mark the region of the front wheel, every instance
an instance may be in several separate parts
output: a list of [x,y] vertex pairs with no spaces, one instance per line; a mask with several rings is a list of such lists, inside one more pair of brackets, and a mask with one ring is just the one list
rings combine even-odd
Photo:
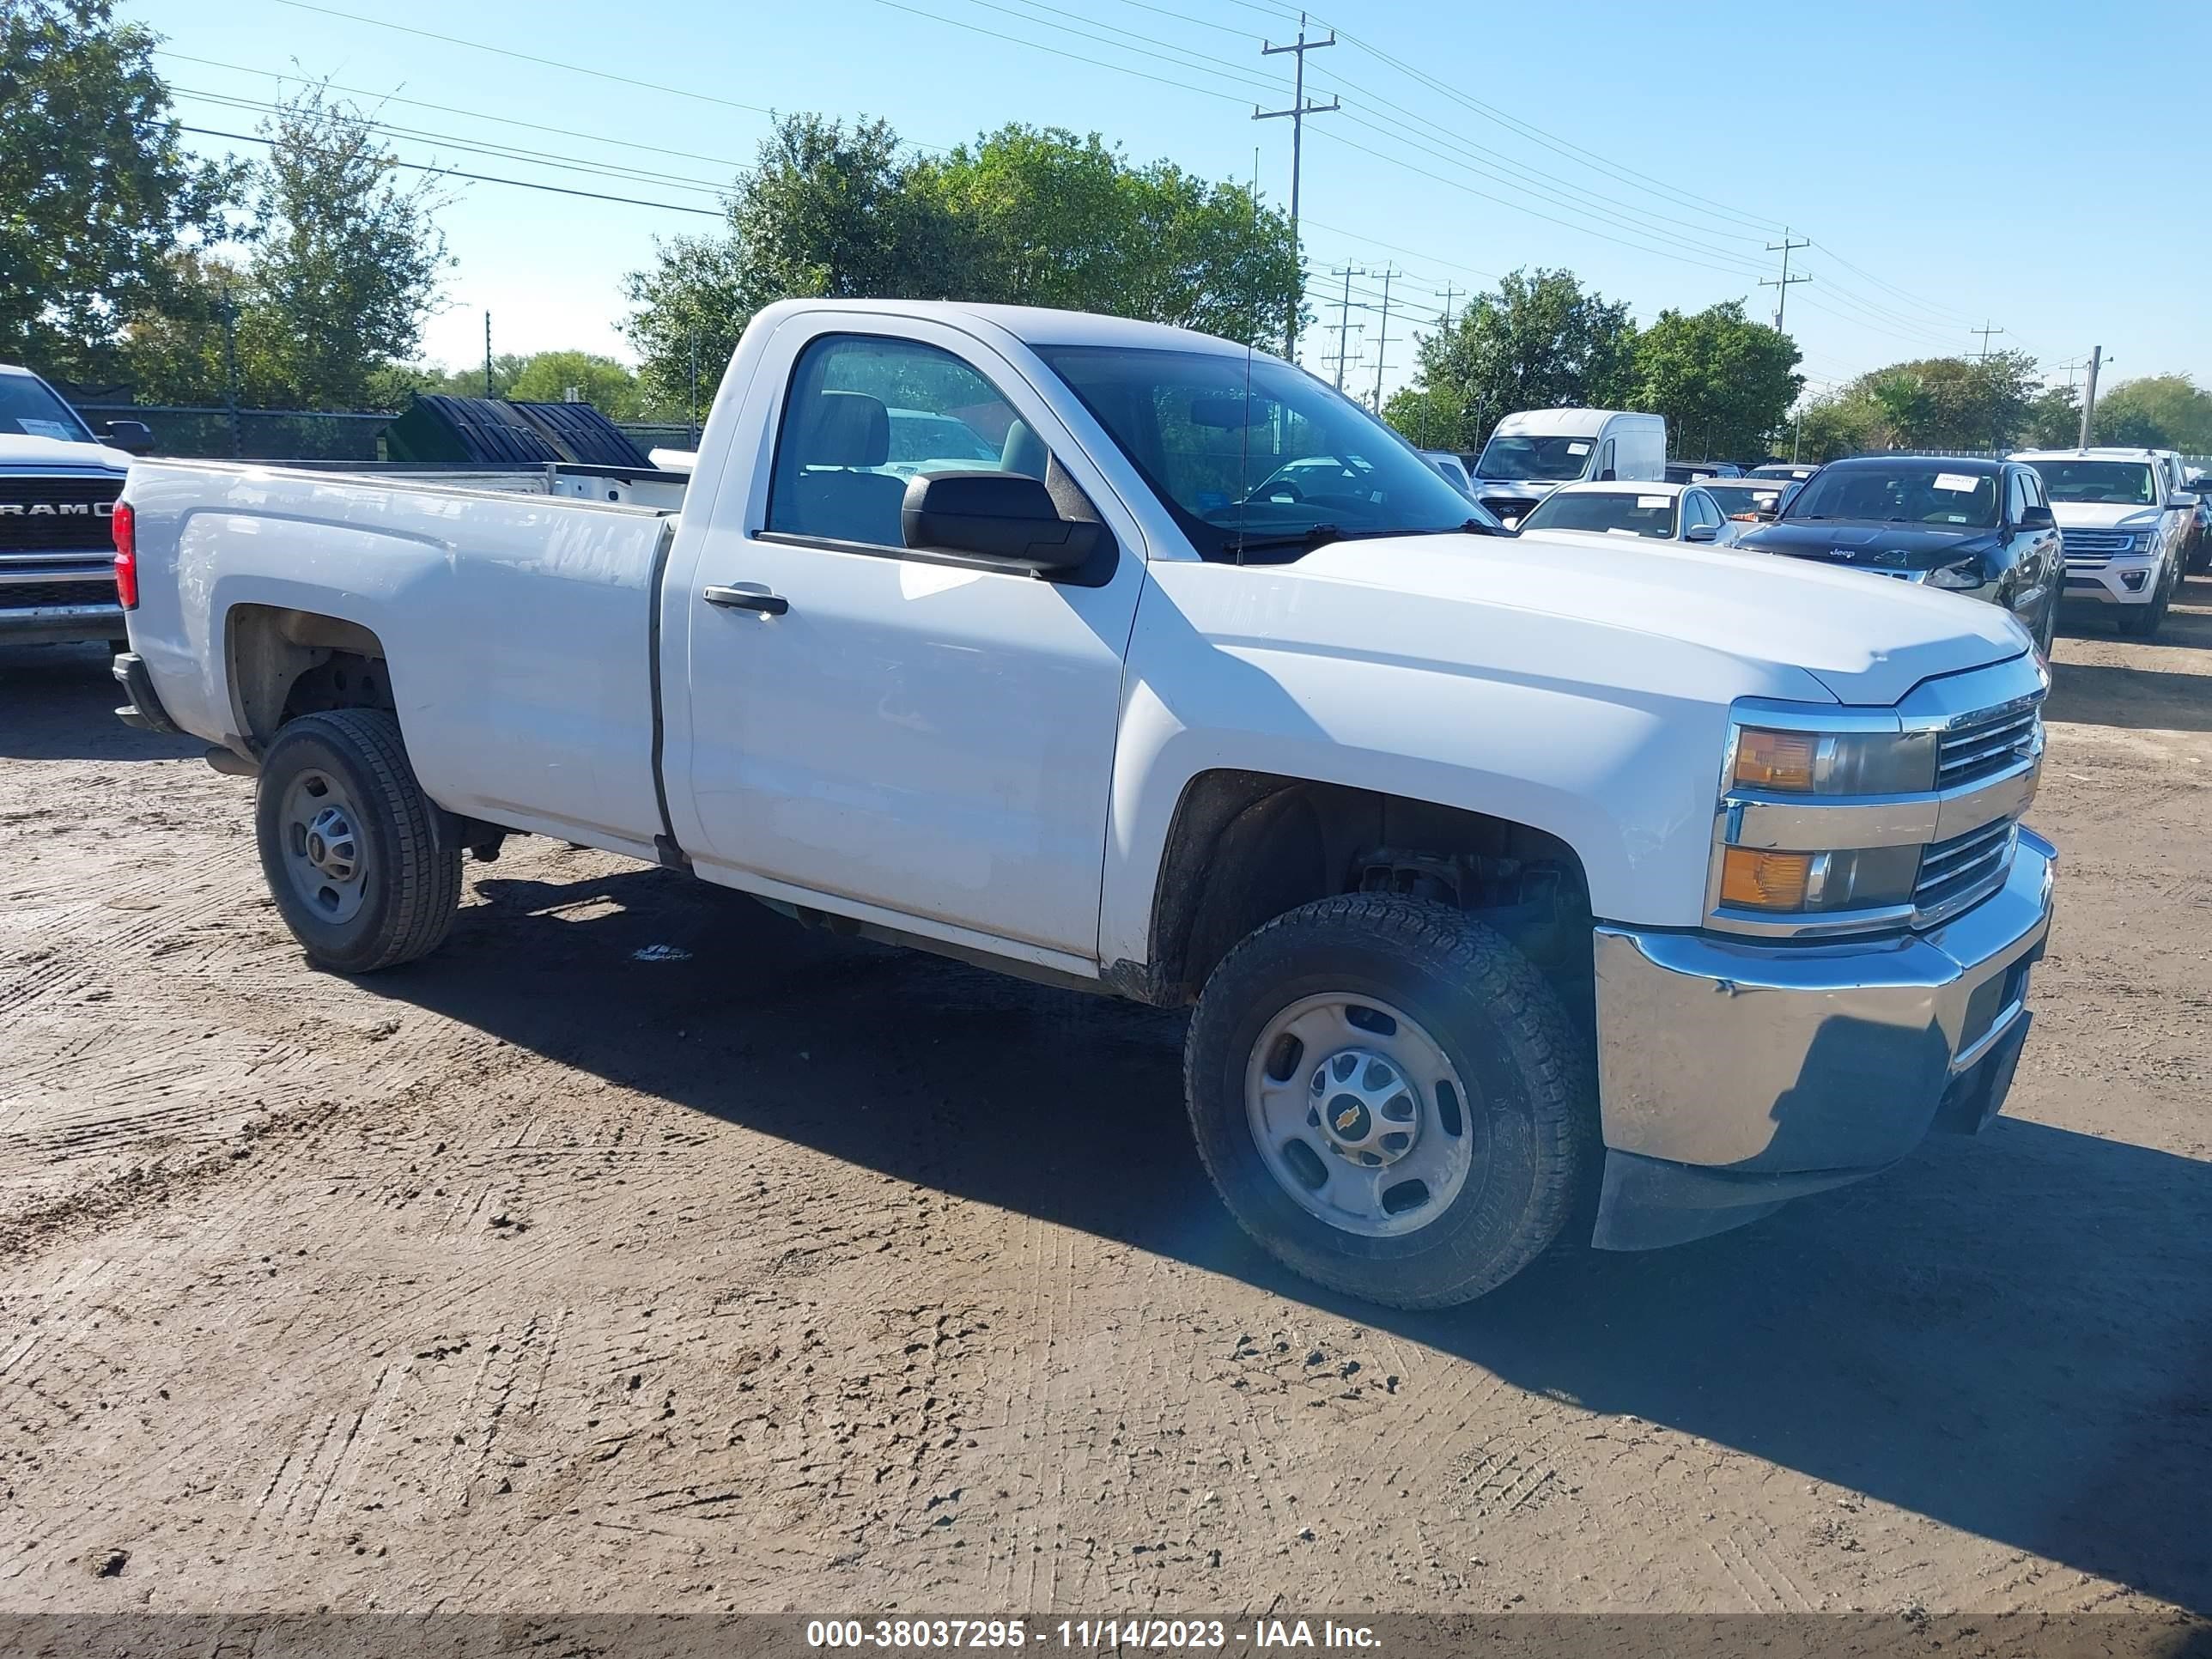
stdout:
[[272,897],[290,931],[318,965],[349,975],[370,972],[422,957],[441,943],[458,906],[461,886],[461,850],[455,820],[423,794],[410,764],[395,718],[380,710],[348,708],[304,716],[283,726],[264,757],[258,787],[256,826],[260,858]]
[[1302,906],[1248,936],[1216,969],[1201,995],[1185,1047],[1187,1099],[1201,1158],[1233,1216],[1265,1249],[1295,1271],[1330,1288],[1392,1306],[1424,1309],[1468,1302],[1505,1283],[1559,1236],[1591,1170],[1598,1143],[1588,1058],[1555,993],[1525,957],[1493,930],[1445,906],[1389,896],[1348,896]]
[[2170,607],[2173,582],[2161,584],[2149,605],[2122,609],[2118,619],[2119,630],[2127,636],[2147,641],[2154,640],[2161,629]]

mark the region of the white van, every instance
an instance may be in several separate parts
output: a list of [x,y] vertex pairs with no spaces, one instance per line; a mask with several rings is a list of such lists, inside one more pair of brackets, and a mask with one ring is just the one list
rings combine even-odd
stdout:
[[1492,434],[1474,472],[1479,501],[1510,526],[1515,524],[1539,501],[1563,483],[1664,479],[1667,444],[1666,424],[1662,416],[1592,409],[1565,408],[1518,412],[1504,416]]

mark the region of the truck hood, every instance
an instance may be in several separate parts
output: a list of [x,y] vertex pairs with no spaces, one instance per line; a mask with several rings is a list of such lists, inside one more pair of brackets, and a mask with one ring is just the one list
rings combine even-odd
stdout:
[[1535,501],[1540,501],[1559,487],[1558,481],[1492,479],[1476,475],[1472,478],[1478,492]]
[[1747,532],[1735,544],[1744,550],[1880,570],[1923,571],[1955,562],[1990,544],[1997,532],[1988,526],[1945,526],[1875,520],[1783,520]]
[[0,432],[0,470],[17,472],[106,471],[122,474],[129,469],[132,458],[128,453],[94,443],[61,441],[41,436]]
[[[1740,685],[1734,693],[1876,706],[1893,704],[1922,680],[2013,658],[2030,647],[2029,637],[2002,608],[1845,569],[1682,544],[1571,539],[1540,532],[1515,538],[1432,536],[1337,542],[1297,560],[1296,570],[1317,580],[1388,589],[1476,611],[1513,613],[1503,620],[1556,640],[1584,664],[1653,663],[1664,678],[1668,642],[1687,647],[1711,665],[1733,661],[1738,672],[1719,676]],[[1574,661],[1560,662],[1559,672],[1577,672]]]
[[2132,521],[2131,527],[2148,527],[2155,525],[2162,515],[2162,509],[2155,504],[2055,501],[2051,505],[2054,517],[2062,527],[2106,529],[2115,527],[2125,521]]

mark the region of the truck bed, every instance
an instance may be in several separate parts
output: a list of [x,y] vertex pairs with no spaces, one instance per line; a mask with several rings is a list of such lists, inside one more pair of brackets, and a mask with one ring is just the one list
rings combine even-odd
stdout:
[[239,707],[231,686],[253,677],[235,654],[330,636],[299,618],[329,617],[373,634],[390,665],[389,695],[409,733],[410,759],[427,794],[451,811],[542,833],[618,845],[650,858],[659,821],[653,772],[656,575],[676,519],[659,507],[543,493],[550,481],[469,470],[468,483],[230,463],[147,461],[132,467],[140,602],[131,632],[179,726],[208,741],[251,754],[273,712]]

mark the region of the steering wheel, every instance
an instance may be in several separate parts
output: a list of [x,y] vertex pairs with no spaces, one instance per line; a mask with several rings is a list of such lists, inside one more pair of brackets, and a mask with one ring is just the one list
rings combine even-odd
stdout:
[[1305,498],[1296,484],[1286,479],[1262,486],[1262,499],[1273,500],[1285,499],[1294,504],[1304,504]]

